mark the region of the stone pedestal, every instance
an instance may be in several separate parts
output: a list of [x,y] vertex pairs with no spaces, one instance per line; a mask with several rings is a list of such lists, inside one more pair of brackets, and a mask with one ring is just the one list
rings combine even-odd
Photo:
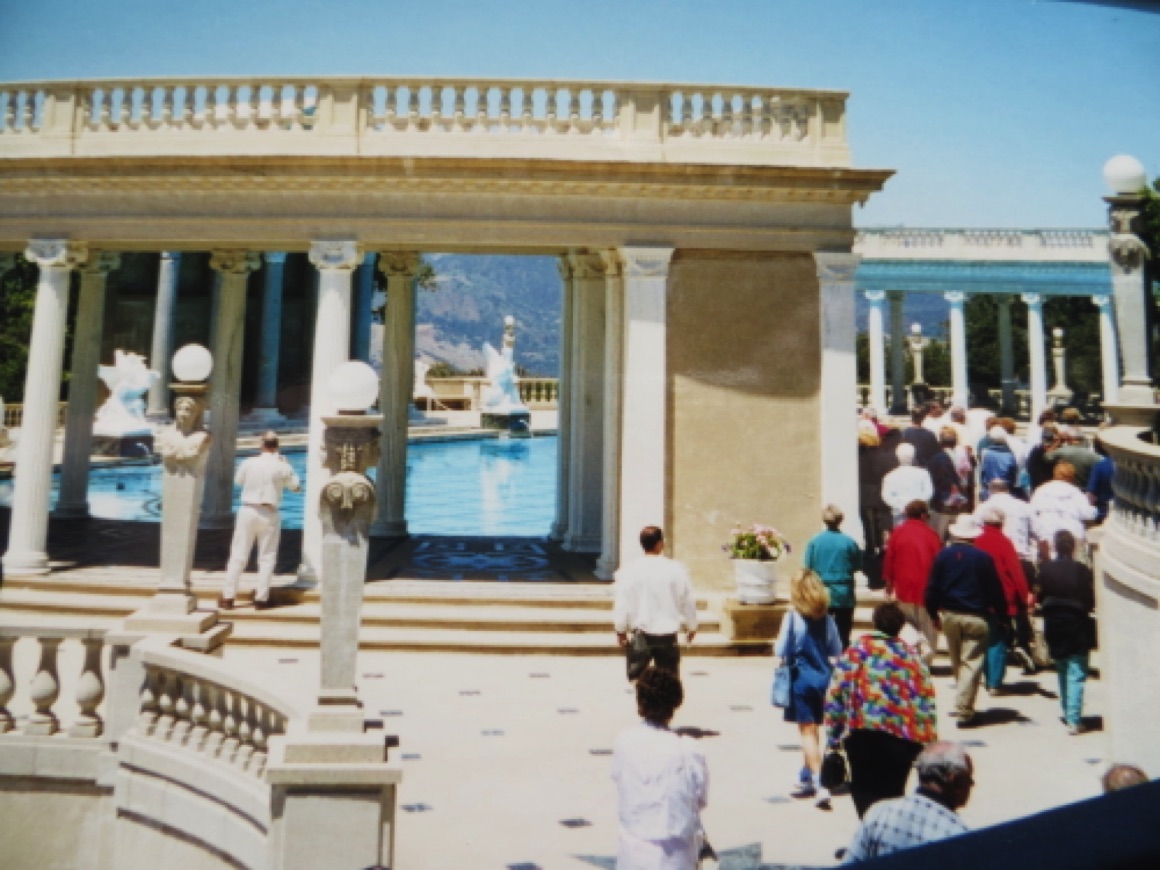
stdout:
[[782,619],[789,608],[788,604],[783,602],[768,604],[743,604],[735,599],[727,599],[722,603],[721,616],[721,628],[726,637],[734,641],[771,641],[777,637]]
[[530,412],[523,411],[501,413],[489,412],[481,412],[481,428],[519,435],[530,435]]
[[[155,436],[151,430],[114,436],[95,435],[91,437],[91,455],[130,458],[144,458],[153,455]],[[87,515],[87,497],[85,514],[69,512],[64,514],[58,509],[55,513],[60,516],[67,516]]]
[[1118,393],[1117,402],[1127,406],[1142,406],[1156,403],[1152,374],[1152,352],[1154,303],[1148,273],[1148,251],[1140,236],[1140,224],[1143,199],[1136,195],[1107,197],[1111,233],[1109,251],[1116,319],[1119,328],[1120,350],[1123,363],[1122,381]]

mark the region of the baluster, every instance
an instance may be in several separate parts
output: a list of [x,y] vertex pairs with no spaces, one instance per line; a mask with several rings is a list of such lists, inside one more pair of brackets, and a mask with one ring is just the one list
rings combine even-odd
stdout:
[[521,132],[528,133],[532,132],[534,128],[533,107],[533,90],[528,85],[520,88],[521,94]]
[[501,127],[504,132],[509,131],[511,120],[511,87],[504,86],[500,88],[499,114]]
[[[176,118],[176,125],[181,129],[187,129],[192,127],[195,92],[195,87],[191,85],[185,85],[181,87],[182,95],[180,112],[175,112]],[[174,89],[175,111],[176,109],[176,96],[177,88]]]
[[702,99],[700,127],[698,131],[699,135],[712,134],[715,124],[713,101],[715,95],[710,92],[706,92],[701,95]]
[[580,93],[578,88],[573,87],[569,89],[568,113],[568,121],[570,128],[570,132],[575,133],[581,132],[580,125],[580,116],[581,110]]
[[219,95],[219,86],[215,84],[213,85],[208,85],[206,89],[204,108],[206,120],[210,129],[216,129],[220,127],[220,111],[221,99]]
[[264,772],[267,755],[267,736],[266,732],[268,713],[266,706],[256,705],[252,738],[253,750],[246,769],[259,776]]
[[41,653],[38,669],[31,683],[30,691],[31,699],[36,708],[29,718],[26,734],[51,735],[59,731],[59,721],[52,708],[59,696],[60,687],[57,672],[57,656],[61,638],[39,638]]
[[420,110],[420,87],[417,85],[412,85],[408,87],[408,110],[407,108],[408,121],[407,126],[409,130],[416,130],[419,128]]
[[161,121],[162,126],[166,127],[170,127],[174,126],[175,109],[176,99],[176,87],[172,86],[164,86],[162,90]]
[[454,125],[455,129],[461,130],[465,129],[466,104],[466,87],[462,86],[453,86],[453,99]]
[[742,94],[741,99],[740,134],[743,138],[752,134],[754,129],[754,108],[753,103],[754,97],[750,94]]
[[431,86],[430,98],[431,130],[437,130],[441,125],[443,113],[442,111],[443,101],[443,88],[440,86]]
[[0,123],[2,126],[0,133],[12,133],[15,114],[15,107],[16,95],[14,91],[8,90],[0,90],[0,99],[4,104],[3,114]]
[[236,129],[245,129],[247,122],[246,105],[242,97],[242,86],[237,84],[226,85],[227,97],[227,107],[229,122]]
[[269,109],[269,122],[271,126],[281,129],[288,129],[292,122],[293,104],[292,100],[287,100],[285,93],[286,85],[281,83],[276,83],[271,86]]
[[14,729],[14,720],[8,706],[15,692],[15,684],[12,665],[12,650],[17,638],[11,637],[0,637],[0,734],[6,733]]
[[207,731],[201,747],[207,756],[216,757],[219,753],[224,737],[222,707],[222,690],[216,685],[208,683],[205,686],[207,696],[206,703],[208,714],[206,725]]
[[192,706],[192,695],[194,680],[188,676],[182,676],[180,686],[175,699],[174,714],[175,720],[170,741],[182,746],[186,743],[192,725],[190,717]]
[[602,90],[593,89],[592,94],[592,133],[599,133],[603,132],[604,111],[603,112],[605,94]]
[[385,129],[387,125],[393,126],[395,122],[400,108],[400,99],[398,95],[399,90],[398,86],[384,85],[383,106],[382,114],[378,117]]
[[192,706],[190,713],[190,728],[185,743],[196,751],[200,751],[204,745],[208,732],[207,726],[208,714],[206,704],[207,684],[199,680],[191,684]]
[[233,762],[238,746],[238,739],[237,696],[232,690],[222,689],[224,717],[222,723],[224,738],[219,750],[218,757],[227,762]]
[[146,109],[146,100],[142,90],[137,87],[127,86],[122,89],[121,120],[122,125],[133,131],[140,130]]
[[159,687],[158,704],[159,714],[154,734],[159,740],[169,741],[175,722],[175,707],[176,697],[180,690],[180,677],[176,673],[162,671]]
[[[102,128],[102,124],[107,116],[103,111],[104,100],[98,101],[98,88],[84,89],[82,98],[83,128],[91,132],[97,132]],[[7,116],[4,121],[7,125]]]
[[82,672],[76,688],[76,701],[80,710],[77,720],[69,730],[69,735],[73,737],[99,737],[103,731],[103,721],[96,711],[105,696],[105,687],[101,669],[101,658],[103,647],[103,638],[86,638],[81,640],[84,650],[84,662]]
[[261,93],[262,85],[259,83],[252,83],[249,87],[249,97],[247,107],[248,116],[247,121],[247,129],[257,129],[262,125],[261,110]]
[[476,112],[475,131],[479,133],[485,133],[489,131],[490,105],[490,97],[491,93],[489,88],[482,85],[476,86]]
[[[239,717],[238,732],[239,745],[233,760],[238,767],[245,770],[254,751],[252,740],[253,726],[252,721],[255,705],[254,701],[248,698],[244,698],[245,708]],[[239,705],[243,699],[239,697]]]
[[394,99],[393,108],[391,111],[392,120],[397,129],[400,122],[405,122],[408,113],[402,86],[396,86],[394,89]]
[[727,137],[733,135],[734,131],[733,127],[734,123],[733,94],[722,94],[722,110],[720,128],[720,135]]
[[32,123],[35,100],[35,96],[34,92],[27,90],[22,90],[18,92],[18,103],[16,113],[17,122],[21,133],[32,133]]
[[158,702],[159,684],[161,677],[159,670],[146,664],[145,669],[145,676],[140,693],[138,725],[138,731],[144,736],[149,736],[154,733],[159,712]]
[[[186,87],[186,99],[185,103],[190,125],[194,130],[201,130],[206,124],[211,107],[212,97],[212,87],[191,85]],[[199,106],[197,99],[199,89],[203,92],[201,101]]]
[[680,94],[681,102],[681,110],[679,114],[679,123],[683,134],[690,134],[694,125],[693,104],[693,99],[691,94],[683,92]]
[[292,119],[290,129],[308,126],[306,112],[307,87],[304,85],[295,85],[293,91],[292,98],[293,102]]
[[545,105],[545,117],[544,132],[557,132],[558,94],[560,93],[556,87],[545,87],[546,100]]

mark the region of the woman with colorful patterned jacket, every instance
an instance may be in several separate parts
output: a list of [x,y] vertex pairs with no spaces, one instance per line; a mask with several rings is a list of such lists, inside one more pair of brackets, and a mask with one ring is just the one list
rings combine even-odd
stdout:
[[857,638],[838,660],[826,698],[824,716],[831,750],[836,750],[843,742],[850,768],[850,792],[861,819],[869,807],[879,800],[904,796],[911,765],[924,746],[937,740],[935,693],[927,669],[915,650],[897,636],[906,621],[901,609],[891,601],[877,606],[872,617],[876,631]]

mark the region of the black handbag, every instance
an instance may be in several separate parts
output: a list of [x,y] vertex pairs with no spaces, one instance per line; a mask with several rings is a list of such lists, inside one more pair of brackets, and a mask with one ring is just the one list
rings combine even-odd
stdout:
[[832,790],[846,783],[848,779],[848,770],[846,758],[840,750],[832,750],[824,756],[819,774],[819,783],[824,789]]

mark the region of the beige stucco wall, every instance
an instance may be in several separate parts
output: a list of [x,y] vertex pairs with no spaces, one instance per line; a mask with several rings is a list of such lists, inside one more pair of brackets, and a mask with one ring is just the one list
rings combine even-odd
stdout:
[[112,836],[110,825],[112,797],[109,790],[97,788],[90,783],[20,777],[2,777],[0,783],[0,865],[7,870],[75,870],[80,867],[111,867]]
[[668,299],[669,433],[669,528],[673,554],[687,564],[699,589],[732,590],[732,567],[721,549],[734,522],[772,524],[788,536],[797,551],[782,573],[788,576],[810,535],[817,531],[820,502],[819,393],[821,360],[818,281],[812,256],[721,252],[677,251],[671,267]]

